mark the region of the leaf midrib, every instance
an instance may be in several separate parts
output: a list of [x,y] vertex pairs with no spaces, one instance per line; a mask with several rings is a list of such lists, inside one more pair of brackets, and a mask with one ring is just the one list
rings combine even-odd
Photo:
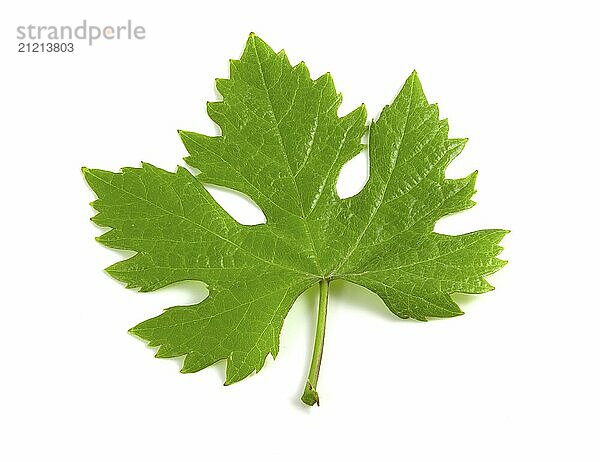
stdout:
[[[235,242],[205,227],[199,223],[186,217],[187,216],[177,214],[141,196],[136,195],[125,189],[114,185],[95,174],[90,169],[89,173],[97,179],[110,187],[127,194],[133,198],[147,203],[159,209],[168,214],[186,221],[230,244],[252,257],[269,265],[281,268],[311,278],[315,277],[318,278],[319,276],[304,272],[297,269],[276,263],[265,259],[255,254],[246,248]],[[199,183],[203,189],[203,185],[199,180],[190,174],[190,177],[195,181]],[[184,170],[189,173],[185,168]]]
[[379,198],[377,199],[377,203],[367,223],[353,247],[342,260],[340,264],[332,271],[332,274],[336,274],[349,259],[356,250],[370,226],[374,218],[377,214],[383,202],[392,176],[396,166],[400,149],[406,133],[406,126],[407,126],[412,107],[414,90],[414,75],[411,79],[411,83],[408,108],[406,118],[403,125],[400,139],[397,144],[397,148],[394,152],[393,165],[391,169],[383,191]]
[[[276,130],[275,130],[280,148],[285,158],[285,163],[291,180],[294,186],[296,193],[296,195],[302,216],[300,219],[302,223],[305,233],[310,243],[313,254],[313,260],[319,274],[322,272],[319,262],[313,237],[306,220],[306,216],[296,180],[296,176],[293,174],[286,149],[283,140],[279,124],[276,118],[268,86],[267,86],[261,61],[256,46],[256,41],[252,40],[253,49],[257,60],[262,82],[269,106],[269,114],[275,126]],[[318,126],[318,121],[315,129],[315,133]]]

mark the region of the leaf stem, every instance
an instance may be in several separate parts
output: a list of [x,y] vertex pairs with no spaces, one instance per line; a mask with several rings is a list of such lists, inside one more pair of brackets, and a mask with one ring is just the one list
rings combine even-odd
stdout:
[[304,392],[301,398],[302,402],[310,406],[315,404],[319,405],[319,397],[316,389],[318,380],[323,351],[326,321],[329,287],[330,279],[322,279],[320,282],[320,294],[318,310],[317,322],[313,352],[310,368],[305,387]]

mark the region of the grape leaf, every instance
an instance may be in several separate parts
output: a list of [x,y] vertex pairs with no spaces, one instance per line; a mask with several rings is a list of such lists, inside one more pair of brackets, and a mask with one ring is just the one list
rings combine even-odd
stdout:
[[[207,103],[208,115],[221,127],[222,135],[214,137],[183,131],[178,132],[189,154],[185,162],[201,171],[196,176],[181,166],[173,173],[145,163],[139,168],[123,168],[120,173],[83,168],[85,179],[99,198],[92,204],[98,213],[91,219],[100,226],[112,229],[96,239],[107,247],[136,251],[134,256],[109,267],[106,272],[129,287],[149,292],[182,280],[204,281],[209,289],[209,297],[195,305],[173,307],[129,330],[157,349],[156,357],[185,357],[181,372],[196,372],[220,360],[227,360],[226,384],[234,383],[261,369],[268,354],[278,355],[280,330],[289,309],[300,294],[315,283],[321,286],[315,349],[303,401],[311,405],[319,402],[316,388],[322,352],[329,282],[338,279],[358,284],[376,293],[396,316],[424,321],[463,314],[450,295],[456,292],[478,294],[494,289],[484,278],[507,263],[497,257],[505,230],[489,229],[454,236],[433,232],[434,225],[440,217],[472,207],[476,172],[461,179],[445,179],[445,168],[462,150],[467,140],[448,138],[448,121],[439,119],[438,107],[427,102],[416,72],[409,77],[396,98],[368,128],[369,180],[361,193],[341,200],[335,190],[341,167],[363,149],[361,141],[367,129],[364,105],[342,117],[337,116],[341,100],[328,73],[313,81],[304,62],[292,67],[284,51],[277,53],[252,33],[240,59],[230,61],[230,78],[215,81],[223,101]],[[203,184],[218,185],[244,193],[259,205],[268,220],[263,224],[249,226],[238,223],[209,194]]]

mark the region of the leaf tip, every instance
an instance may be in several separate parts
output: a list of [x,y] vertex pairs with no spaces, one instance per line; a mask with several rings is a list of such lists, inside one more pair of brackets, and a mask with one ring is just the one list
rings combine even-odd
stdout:
[[177,131],[178,135],[180,138],[184,143],[185,145],[186,140],[190,138],[190,132],[185,130],[178,129]]
[[236,378],[236,377],[230,374],[229,368],[227,368],[225,380],[224,379],[223,386],[227,387],[239,381],[245,377],[240,378]]
[[81,168],[81,172],[85,181],[90,187],[91,188],[90,180],[94,181],[93,180],[93,169],[91,169],[85,166]]
[[128,333],[140,339],[146,340],[141,333],[143,329],[139,327],[144,323],[140,323],[132,327],[127,330]]
[[495,243],[497,244],[501,242],[503,238],[511,232],[510,230],[500,229],[496,229],[498,230],[494,230],[494,233],[497,238],[496,242]]
[[[251,32],[248,37],[246,44],[246,48],[251,46],[255,49],[255,53],[257,47],[261,48],[269,54],[275,54],[271,47],[255,33]],[[245,54],[247,50],[244,50]],[[243,56],[242,59],[243,61]]]

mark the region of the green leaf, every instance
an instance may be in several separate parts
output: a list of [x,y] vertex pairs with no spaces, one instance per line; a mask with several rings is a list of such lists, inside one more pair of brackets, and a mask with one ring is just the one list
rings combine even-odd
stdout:
[[[363,105],[343,117],[337,116],[341,100],[328,73],[312,81],[304,62],[292,67],[283,51],[276,53],[264,42],[251,33],[241,58],[230,62],[230,79],[217,79],[217,88],[224,100],[207,104],[209,116],[221,127],[222,135],[213,137],[180,130],[180,136],[189,153],[186,162],[201,172],[195,176],[180,166],[174,174],[145,163],[141,168],[125,168],[119,173],[83,168],[86,180],[99,198],[92,204],[98,212],[92,221],[110,230],[97,239],[108,247],[136,251],[135,256],[108,267],[107,272],[130,287],[149,292],[181,280],[197,280],[208,284],[209,298],[195,305],[174,307],[132,328],[131,332],[158,348],[156,357],[185,356],[182,372],[196,372],[220,360],[227,359],[226,385],[238,381],[263,367],[267,355],[277,356],[281,326],[295,299],[309,287],[320,282],[322,299],[318,313],[323,335],[328,282],[337,278],[359,284],[376,293],[396,316],[426,321],[430,317],[452,317],[463,313],[449,295],[458,292],[476,294],[494,289],[484,278],[506,264],[497,257],[505,230],[483,230],[456,236],[434,233],[434,225],[441,217],[472,207],[476,172],[461,179],[445,179],[445,168],[462,150],[467,140],[448,138],[448,121],[439,119],[437,106],[428,103],[415,72],[409,77],[397,97],[368,128],[370,175],[364,190],[351,198],[339,199],[335,186],[341,167],[364,148],[361,141],[366,130],[366,111]],[[268,221],[264,224],[249,226],[238,223],[217,204],[203,184],[219,185],[247,194],[261,207]],[[323,337],[316,342],[305,402],[318,404],[316,389]]]

